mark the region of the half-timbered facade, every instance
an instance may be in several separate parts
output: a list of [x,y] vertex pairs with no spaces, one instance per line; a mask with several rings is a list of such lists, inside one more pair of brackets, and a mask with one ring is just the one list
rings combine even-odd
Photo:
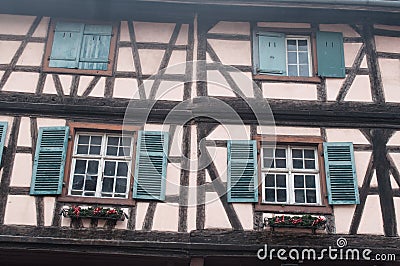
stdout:
[[[136,265],[278,265],[319,264],[377,265],[365,259],[335,261],[325,255],[322,262],[300,259],[280,260],[275,253],[268,261],[257,258],[258,249],[265,247],[321,250],[328,247],[372,249],[371,258],[378,254],[386,256],[379,265],[395,265],[400,258],[400,171],[400,4],[396,1],[252,1],[95,1],[7,0],[0,4],[0,260],[5,265],[91,264],[130,263]],[[338,238],[347,240],[347,246],[339,246]],[[306,224],[304,215],[311,215],[312,224]]]

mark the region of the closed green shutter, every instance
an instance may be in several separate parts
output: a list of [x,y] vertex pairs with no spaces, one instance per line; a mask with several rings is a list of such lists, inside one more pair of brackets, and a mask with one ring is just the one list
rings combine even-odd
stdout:
[[135,166],[133,197],[139,199],[148,199],[165,200],[166,172],[167,164],[168,142],[168,135],[166,132],[144,131],[140,131],[138,137],[137,152]]
[[5,144],[5,140],[7,131],[8,123],[6,122],[0,122],[0,166],[2,166],[1,161],[2,163],[2,157],[3,151]]
[[354,158],[353,144],[350,142],[326,142],[323,144],[324,150],[324,157],[326,172],[329,204],[359,204],[359,197],[358,188]]
[[112,29],[112,25],[85,25],[83,38],[82,47],[80,54],[79,65],[79,69],[102,70],[107,70],[108,66],[109,55],[111,39]]
[[285,35],[278,33],[259,33],[258,40],[259,38],[259,47],[258,45],[259,53],[259,67],[258,72],[271,74],[276,75],[286,75],[286,56]]
[[228,196],[228,202],[257,202],[258,200],[257,154],[257,150],[256,141],[252,140],[245,140],[241,141],[228,141],[227,149],[228,151],[228,178],[227,182]]
[[345,66],[344,57],[343,38],[342,33],[332,32],[317,32],[316,38],[317,40],[317,47],[318,69],[318,75],[325,77],[345,77]]
[[61,194],[64,174],[64,169],[66,154],[68,143],[69,127],[47,127],[39,129],[39,134],[36,148],[34,161],[31,187],[30,192],[31,195],[50,195]]
[[80,23],[61,22],[57,22],[55,29],[53,42],[49,65],[50,67],[65,68],[78,68],[81,45],[83,34],[84,24]]

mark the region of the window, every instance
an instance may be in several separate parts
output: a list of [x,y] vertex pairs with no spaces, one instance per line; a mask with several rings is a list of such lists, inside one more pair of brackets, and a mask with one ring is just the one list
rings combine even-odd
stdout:
[[71,181],[70,183],[69,194],[72,195],[96,197],[127,198],[130,178],[133,142],[132,137],[122,136],[119,134],[114,134],[78,133],[76,136],[72,162]]
[[291,204],[320,204],[320,196],[319,175],[317,149],[316,147],[298,147],[290,145],[286,146],[271,147],[265,146],[262,147],[262,176],[263,180],[262,195],[262,202],[266,203]]
[[345,70],[343,46],[343,37],[341,33],[331,32],[315,32],[305,29],[298,29],[294,30],[290,29],[259,28],[254,32],[253,39],[253,50],[254,72],[256,79],[320,82],[319,76],[328,77],[345,77]]
[[96,75],[111,75],[112,73],[115,50],[116,34],[117,26],[110,24],[101,24],[60,21],[52,21],[50,32],[46,49],[46,53],[44,65],[44,71],[50,72],[71,73],[78,73]]

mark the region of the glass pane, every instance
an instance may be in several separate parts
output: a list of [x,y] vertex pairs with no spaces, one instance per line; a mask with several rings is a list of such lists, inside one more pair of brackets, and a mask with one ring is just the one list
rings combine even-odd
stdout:
[[89,161],[88,164],[87,174],[96,175],[97,175],[98,171],[98,166],[99,162],[97,161]]
[[275,187],[275,184],[274,175],[269,174],[267,175],[266,176],[266,181],[265,186],[268,187]]
[[275,152],[275,157],[282,158],[286,158],[286,156],[285,149],[276,149]]
[[97,176],[92,176],[86,175],[85,190],[91,191],[95,191],[96,189],[97,180]]
[[277,192],[277,201],[280,202],[286,202],[286,190],[282,189],[278,189]]
[[100,155],[101,147],[102,146],[90,146],[90,149],[89,154],[96,155]]
[[102,137],[100,136],[92,136],[91,139],[91,144],[97,145],[101,145]]
[[273,161],[273,159],[270,159],[266,158],[262,161],[264,161],[264,163],[263,167],[266,168],[273,168],[275,167]]
[[118,193],[126,193],[127,179],[123,179],[119,178],[116,181],[116,185],[115,192]]
[[276,168],[286,168],[286,160],[284,159],[276,159]]
[[104,178],[103,181],[102,192],[113,192],[114,179],[112,178]]
[[114,176],[115,174],[116,162],[110,161],[106,161],[105,164],[104,171],[104,175],[107,176]]
[[315,157],[315,155],[314,150],[304,150],[304,157],[307,158],[314,159]]
[[117,172],[117,176],[121,176],[126,177],[128,174],[128,164],[125,162],[119,162],[118,165]]
[[308,53],[306,52],[299,52],[299,63],[302,64],[308,65]]
[[263,156],[265,157],[272,158],[273,156],[273,149],[268,148],[264,148],[263,151]]
[[76,160],[75,167],[75,174],[85,174],[86,170],[86,160]]
[[113,156],[117,156],[118,148],[116,147],[111,146],[107,146],[107,150],[106,154],[109,155]]
[[93,192],[84,192],[84,195],[87,196],[95,196],[95,193]]
[[308,190],[307,189],[306,194],[307,203],[314,203],[318,202],[316,200],[316,191],[314,190]]
[[298,40],[298,50],[301,51],[305,51],[309,50],[307,48],[307,40]]
[[286,176],[284,175],[276,175],[276,183],[277,185],[275,186],[280,187],[285,187],[286,189]]
[[305,169],[315,169],[315,161],[313,160],[305,160]]
[[303,155],[302,150],[298,149],[293,149],[292,152],[292,157],[295,158],[303,158]]
[[300,71],[299,76],[309,76],[309,66],[307,65],[300,65]]
[[304,190],[295,190],[295,202],[298,203],[305,203],[305,199]]
[[306,187],[309,188],[316,188],[315,177],[316,176],[310,175],[306,175]]
[[124,146],[130,147],[131,145],[131,137],[124,137],[123,136],[121,145]]
[[78,143],[79,144],[89,144],[89,136],[79,136]]
[[295,65],[289,65],[288,68],[288,76],[298,76],[297,66]]
[[108,145],[118,146],[119,141],[119,137],[108,137]]
[[131,155],[129,153],[129,148],[124,147],[120,147],[119,149],[118,156],[127,156]]
[[304,176],[302,175],[295,175],[294,178],[294,187],[297,188],[303,188],[304,186]]
[[293,167],[296,169],[303,169],[303,161],[300,159],[301,160],[297,159],[293,159]]
[[295,52],[290,52],[286,53],[288,54],[288,64],[297,64],[297,53]]
[[77,154],[88,154],[88,149],[89,147],[85,145],[78,145],[77,152]]
[[273,189],[266,189],[265,191],[266,195],[265,196],[265,200],[268,202],[275,202],[275,190]]
[[297,49],[296,40],[287,40],[287,50],[290,51],[297,51]]
[[82,175],[74,175],[73,183],[72,185],[72,189],[78,190],[82,190],[83,186],[83,184],[84,176]]

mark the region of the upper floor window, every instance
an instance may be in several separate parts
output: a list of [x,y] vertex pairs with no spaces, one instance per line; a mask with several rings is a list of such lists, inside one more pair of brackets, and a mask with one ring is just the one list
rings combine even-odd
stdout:
[[96,75],[111,75],[113,67],[115,42],[116,42],[116,26],[111,24],[99,24],[61,21],[52,22],[48,40],[44,65],[44,70],[47,71],[65,73],[78,73]]

